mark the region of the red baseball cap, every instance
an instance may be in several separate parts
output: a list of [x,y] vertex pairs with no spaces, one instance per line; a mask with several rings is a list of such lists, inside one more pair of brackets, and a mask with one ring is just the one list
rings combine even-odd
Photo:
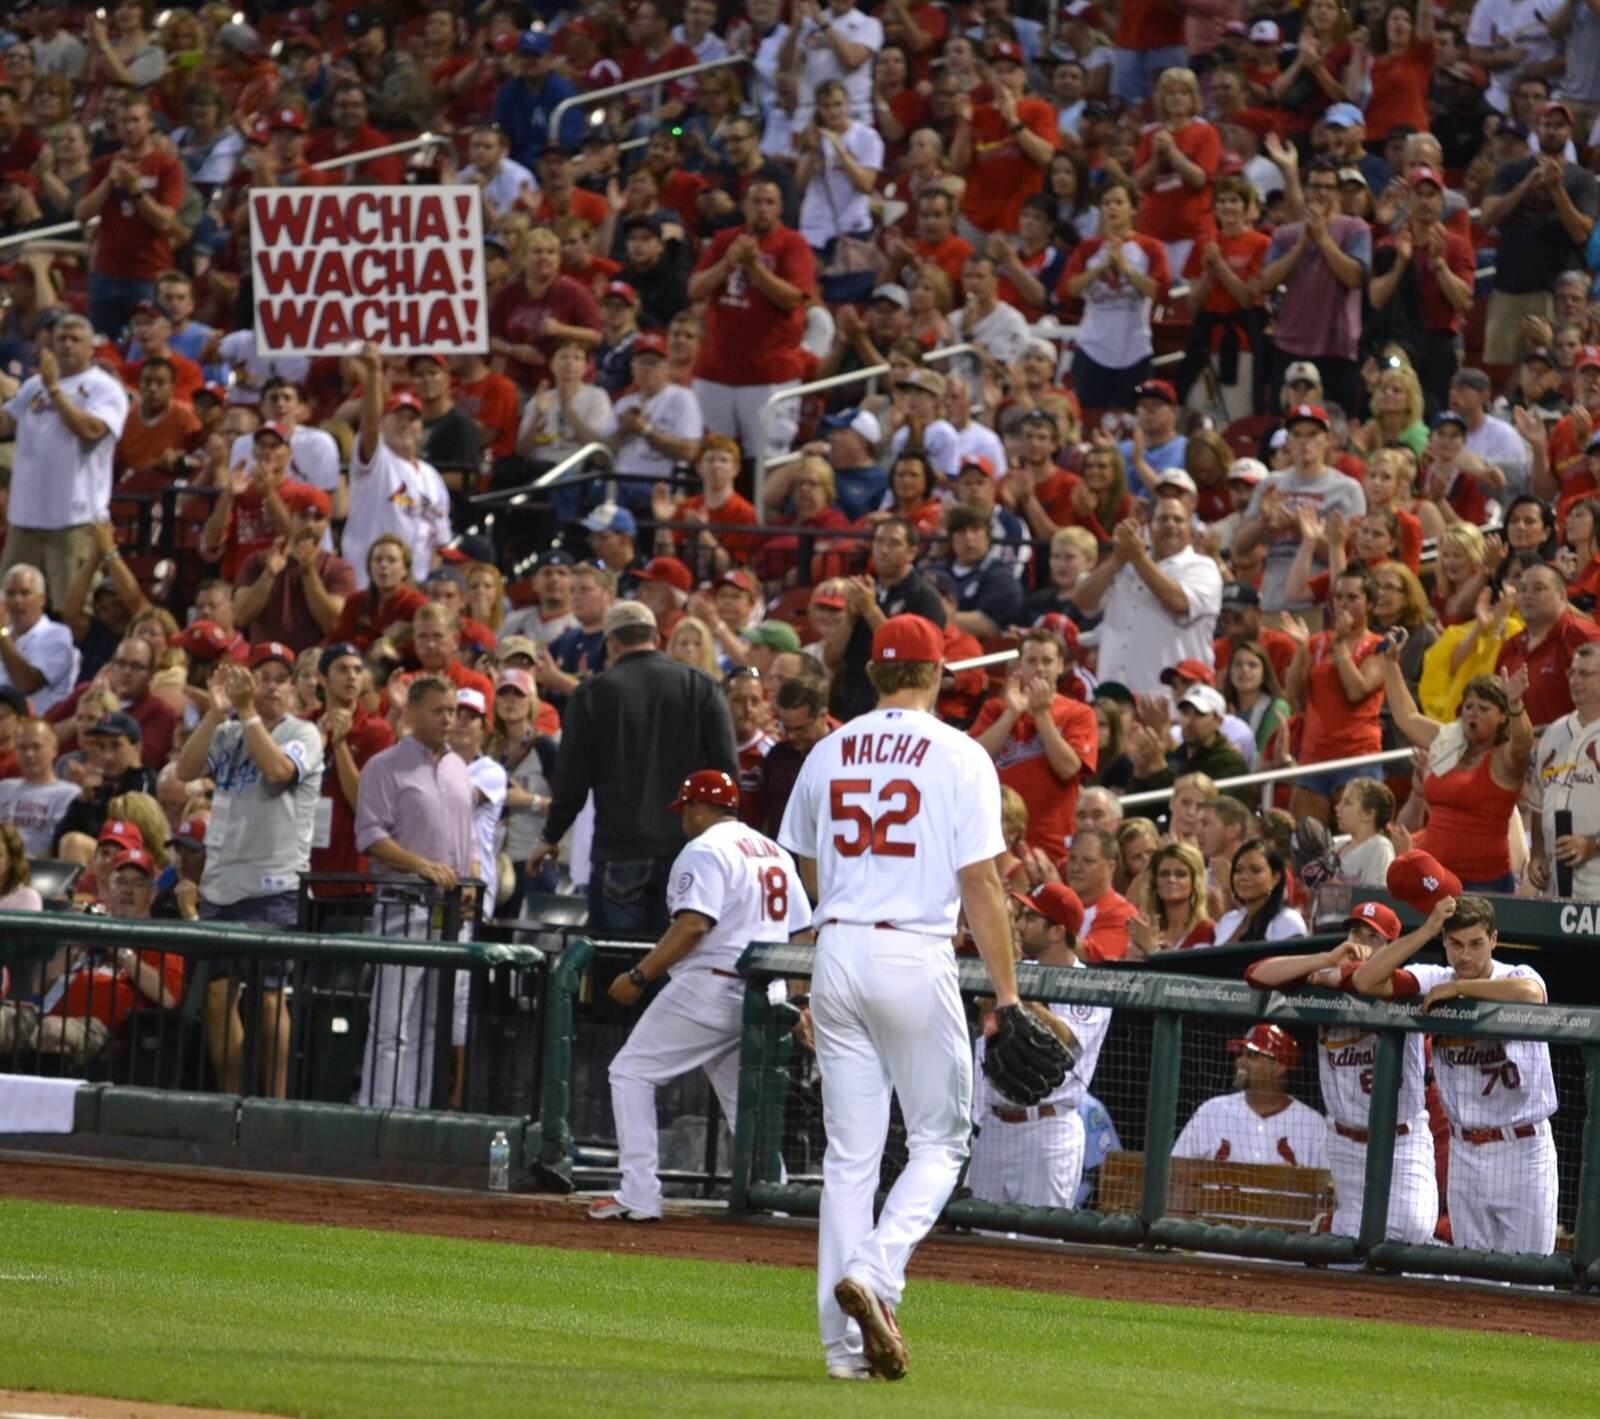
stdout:
[[324,518],[331,517],[331,500],[326,491],[307,484],[296,482],[288,482],[280,487],[279,495],[286,508],[293,514],[308,509],[314,509]]
[[997,476],[996,470],[993,462],[989,457],[982,455],[972,455],[962,458],[958,466],[958,474],[968,468],[973,467],[977,468],[992,480]]
[[215,623],[208,620],[197,620],[170,638],[169,645],[182,650],[195,659],[208,661],[220,659],[227,653],[232,643],[232,638]]
[[1061,612],[1050,612],[1041,617],[1037,624],[1038,628],[1049,630],[1061,637],[1069,652],[1074,654],[1080,649],[1080,634],[1078,626],[1069,616]]
[[112,862],[111,869],[113,873],[125,867],[133,867],[139,870],[152,880],[158,875],[158,868],[152,855],[141,847],[123,851]]
[[296,661],[296,653],[286,644],[276,641],[267,641],[252,646],[248,661],[248,667],[253,670],[271,661],[280,661],[293,671]]
[[1580,371],[1589,368],[1600,368],[1600,346],[1588,345],[1583,347],[1575,366],[1576,370]]
[[257,441],[264,435],[270,435],[277,438],[281,443],[287,444],[291,442],[291,432],[288,426],[282,422],[274,421],[261,424],[253,433],[252,442]]
[[930,621],[920,615],[905,613],[887,618],[874,631],[871,644],[871,659],[876,662],[888,661],[942,664],[944,657],[944,636],[942,631]]
[[687,566],[678,559],[670,556],[661,556],[650,559],[646,566],[634,573],[635,579],[666,584],[686,594],[694,588],[693,575]]
[[1246,1050],[1266,1055],[1274,1059],[1286,1069],[1292,1069],[1299,1059],[1300,1050],[1295,1038],[1279,1026],[1258,1023],[1250,1029],[1244,1037],[1229,1041],[1227,1047],[1230,1053],[1239,1053]]
[[1077,893],[1069,887],[1059,883],[1047,883],[1040,886],[1032,897],[1014,892],[1010,894],[1016,901],[1054,924],[1062,926],[1072,938],[1076,938],[1082,926],[1085,910]]
[[1357,924],[1369,927],[1376,931],[1387,941],[1393,942],[1401,933],[1401,924],[1397,915],[1388,905],[1373,901],[1366,901],[1354,907],[1344,920],[1346,925]]
[[450,367],[449,360],[445,355],[435,352],[424,352],[409,356],[407,360],[407,368],[410,369],[418,361],[435,365],[448,371]]
[[527,671],[515,668],[500,670],[496,685],[496,691],[508,688],[532,700],[536,694],[536,688],[532,677]]
[[107,819],[96,838],[99,843],[116,843],[128,851],[143,850],[144,840],[141,829],[135,824],[126,820]]
[[1445,184],[1439,172],[1430,166],[1423,165],[1412,169],[1408,175],[1407,182],[1408,187],[1413,189],[1425,183],[1433,184],[1442,193],[1445,189]]
[[823,593],[819,592],[811,597],[809,606],[819,606],[836,610],[844,610],[847,604],[844,597],[831,593]]
[[1025,62],[1023,51],[1019,45],[1012,41],[998,40],[989,44],[986,55],[991,62],[1012,62],[1020,65]]
[[1428,914],[1443,897],[1459,897],[1463,890],[1461,878],[1446,869],[1428,852],[1415,848],[1395,858],[1389,866],[1386,877],[1387,890],[1393,898],[1423,914]]
[[172,836],[172,841],[179,845],[197,849],[204,847],[208,823],[207,817],[195,815],[180,823]]
[[394,395],[388,400],[385,409],[385,413],[391,413],[401,409],[408,409],[415,412],[420,416],[422,409],[421,402],[416,395],[409,392],[402,392]]
[[1141,382],[1133,390],[1135,402],[1145,398],[1156,398],[1173,405],[1179,403],[1174,385],[1166,380],[1152,379]]
[[714,589],[731,586],[753,597],[759,596],[759,588],[750,573],[742,569],[732,569],[719,575],[713,584]]
[[288,129],[299,132],[305,131],[307,124],[305,114],[292,107],[281,107],[273,111],[270,117],[270,128],[275,129]]
[[1200,683],[1215,686],[1215,669],[1196,659],[1186,659],[1161,671],[1159,678],[1162,684],[1171,684],[1174,678],[1181,678],[1192,683]]
[[612,299],[620,300],[636,309],[640,303],[640,298],[634,287],[626,281],[614,280],[607,284],[601,294],[601,300]]
[[678,796],[668,805],[669,811],[681,813],[688,804],[698,802],[737,810],[740,801],[738,783],[723,770],[703,769],[691,774],[683,780]]
[[652,354],[665,358],[668,354],[667,336],[659,331],[643,331],[636,336],[633,345],[633,355]]
[[1327,412],[1319,405],[1304,403],[1295,406],[1289,410],[1285,418],[1285,428],[1290,427],[1299,422],[1314,422],[1326,430],[1330,427]]

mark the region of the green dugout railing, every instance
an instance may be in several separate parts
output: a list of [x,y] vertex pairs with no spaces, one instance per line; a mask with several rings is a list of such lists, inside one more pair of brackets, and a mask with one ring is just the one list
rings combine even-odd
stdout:
[[[1372,1270],[1462,1276],[1539,1285],[1600,1288],[1600,1008],[1456,1001],[1422,1015],[1418,1001],[1382,1002],[1314,988],[1258,992],[1240,981],[1117,968],[1075,970],[1025,963],[1018,966],[1018,990],[1027,999],[1145,1013],[1153,1023],[1144,1122],[1144,1172],[1137,1210],[1107,1214],[1078,1210],[1005,1206],[965,1197],[951,1201],[942,1220],[948,1224],[1076,1241],[1191,1250],[1321,1264],[1363,1265]],[[1191,1017],[1300,1026],[1354,1026],[1377,1033],[1362,1214],[1356,1237],[1220,1225],[1165,1215],[1177,1110],[1184,1021]],[[1572,1252],[1545,1255],[1480,1252],[1451,1246],[1417,1246],[1385,1240],[1404,1035],[1447,1031],[1452,1034],[1580,1046],[1586,1086],[1581,1168]],[[779,1182],[792,1007],[771,1007],[765,991],[773,979],[810,978],[814,949],[808,944],[752,944],[739,964],[748,981],[731,1204],[737,1210],[816,1215],[821,1189]],[[985,969],[974,959],[960,961],[960,987],[968,1000],[991,990]]]

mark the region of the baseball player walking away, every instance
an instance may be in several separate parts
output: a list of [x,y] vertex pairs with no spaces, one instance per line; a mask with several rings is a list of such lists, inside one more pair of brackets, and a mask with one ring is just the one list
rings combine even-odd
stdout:
[[[971,1126],[972,1056],[952,943],[961,907],[994,986],[1000,1031],[1015,1033],[1019,1016],[1010,922],[996,859],[1004,851],[997,772],[982,746],[934,717],[944,646],[943,632],[922,616],[886,618],[873,632],[868,670],[878,707],[822,739],[807,756],[782,821],[778,840],[793,853],[816,902],[817,944],[810,1001],[827,1139],[820,1218],[818,1293],[821,1335],[831,1378],[903,1378],[909,1357],[896,1320],[909,1256],[940,1215],[966,1159]],[[893,1094],[898,1095],[907,1133],[908,1160],[873,1225],[873,1207]]]
[[1286,1076],[1299,1060],[1299,1046],[1293,1037],[1277,1025],[1257,1024],[1242,1038],[1229,1041],[1228,1050],[1239,1055],[1234,1077],[1235,1091],[1203,1102],[1183,1129],[1172,1151],[1172,1157],[1228,1162],[1326,1168],[1327,1122],[1323,1115],[1289,1095],[1283,1087]]
[[650,1004],[609,1068],[621,1177],[618,1194],[592,1203],[587,1214],[592,1220],[656,1221],[662,1213],[655,1092],[660,1086],[699,1067],[705,1069],[731,1129],[736,1121],[738,1054],[745,984],[734,968],[747,945],[757,939],[786,939],[810,928],[811,909],[790,853],[739,820],[739,788],[723,770],[703,769],[688,775],[670,809],[681,813],[688,842],[672,864],[666,889],[670,927],[635,968],[614,978],[608,993],[618,1004],[633,1006],[649,983],[670,972],[671,979]]
[[[974,1081],[975,1132],[966,1184],[975,1197],[999,1203],[1074,1208],[1084,1164],[1085,1128],[1079,1109],[1090,1083],[1112,1014],[1109,1008],[1072,1004],[1029,1003],[1026,1008],[1038,1015],[1078,1058],[1061,1085],[1035,1106],[1018,1105],[998,1092],[986,1078]],[[1072,888],[1048,882],[1031,897],[1014,893],[1016,933],[1023,957],[1047,965],[1086,970],[1075,949],[1085,910]],[[980,1067],[989,1042],[981,1038],[976,1047]]]
[[[1465,1248],[1549,1255],[1555,1246],[1558,1175],[1550,1122],[1557,1105],[1548,1046],[1544,1043],[1440,1034],[1434,1037],[1433,1065],[1452,1139],[1447,1198],[1454,1244]],[[1424,942],[1416,932],[1376,951],[1353,975],[1355,989],[1382,998],[1421,997],[1424,1013],[1465,1014],[1447,1007],[1454,999],[1545,1004],[1548,997],[1543,979],[1531,967],[1494,960],[1497,932],[1494,904],[1482,896],[1466,896],[1437,903],[1451,909],[1441,924],[1447,965],[1407,964]],[[1390,891],[1401,896],[1391,867]]]
[[[1317,1031],[1320,1088],[1328,1114],[1327,1162],[1334,1181],[1336,1204],[1330,1231],[1337,1235],[1358,1236],[1362,1212],[1373,1071],[1377,1053],[1378,1034],[1353,1026],[1323,1026]],[[1385,1236],[1418,1245],[1433,1242],[1439,1215],[1435,1152],[1425,1101],[1425,1061],[1422,1035],[1409,1033],[1404,1040],[1392,1180]],[[1393,943],[1408,949],[1418,949],[1436,936],[1448,914],[1448,900],[1437,905],[1420,930],[1402,938],[1400,921],[1391,907],[1371,900],[1357,905],[1345,920],[1346,940],[1326,952],[1264,959],[1246,969],[1246,982],[1259,989],[1279,989],[1300,984],[1347,990],[1358,967],[1376,951]]]

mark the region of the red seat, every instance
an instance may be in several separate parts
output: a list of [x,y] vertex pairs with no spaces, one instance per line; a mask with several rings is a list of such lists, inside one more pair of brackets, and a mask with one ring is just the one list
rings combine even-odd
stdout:
[[1263,439],[1280,421],[1276,415],[1253,415],[1233,422],[1223,432],[1222,437],[1237,457],[1255,457]]

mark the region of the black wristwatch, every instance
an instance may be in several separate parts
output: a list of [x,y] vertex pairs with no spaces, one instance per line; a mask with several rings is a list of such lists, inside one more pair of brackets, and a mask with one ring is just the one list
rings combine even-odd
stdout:
[[1019,121],[1010,126],[1008,132],[1013,135],[1025,130],[1026,124]]
[[644,988],[648,983],[647,979],[640,968],[636,966],[628,972],[628,978],[631,984],[638,988]]

